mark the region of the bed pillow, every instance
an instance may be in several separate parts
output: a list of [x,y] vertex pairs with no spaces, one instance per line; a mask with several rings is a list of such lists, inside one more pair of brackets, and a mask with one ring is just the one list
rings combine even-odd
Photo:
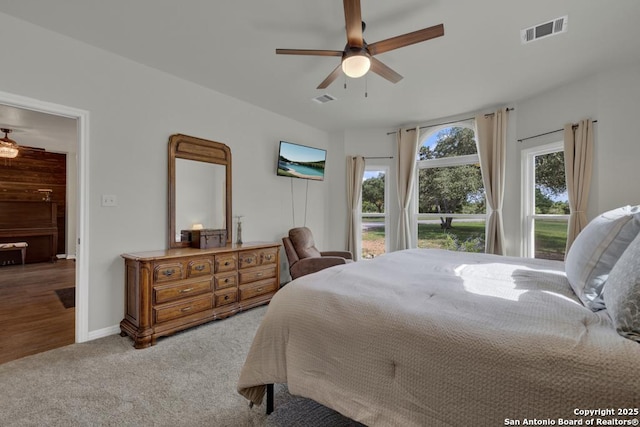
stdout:
[[605,308],[602,292],[605,283],[612,268],[628,246],[640,232],[640,206],[625,206],[602,214],[593,220],[579,233],[568,252],[565,262],[565,268],[568,280],[574,291],[584,305],[594,311]]
[[628,247],[610,272],[603,294],[607,310],[618,333],[625,338],[640,342],[640,234]]

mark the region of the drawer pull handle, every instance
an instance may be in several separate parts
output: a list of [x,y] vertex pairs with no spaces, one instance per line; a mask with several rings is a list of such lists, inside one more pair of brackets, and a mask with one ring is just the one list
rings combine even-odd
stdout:
[[230,265],[230,261],[226,261],[224,264],[225,266],[229,266]]
[[182,289],[181,288],[180,293],[187,293],[192,291],[194,289],[192,288],[188,288],[184,289]]
[[248,257],[247,259],[246,257],[246,262],[248,263],[252,263],[254,261],[253,257]]
[[273,256],[271,255],[267,255],[264,257],[268,260],[271,260]]
[[262,277],[264,273],[260,272],[258,274],[257,272],[257,277]]
[[262,292],[263,290],[263,288],[261,287],[257,289],[258,292]]
[[163,274],[168,277],[172,276],[175,272],[176,271],[172,269],[170,270],[165,270],[164,269]]
[[224,281],[224,283],[229,283],[229,278],[226,278]]
[[195,270],[198,271],[202,271],[206,268],[205,267],[204,265],[199,265],[195,267]]
[[224,298],[224,300],[228,300],[229,299],[229,295],[225,295]]
[[190,306],[188,307],[183,308],[182,307],[181,312],[187,312],[191,310],[193,308]]

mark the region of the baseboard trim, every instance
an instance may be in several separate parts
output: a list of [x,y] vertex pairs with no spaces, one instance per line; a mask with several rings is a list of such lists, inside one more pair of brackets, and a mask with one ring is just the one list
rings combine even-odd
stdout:
[[93,331],[89,331],[88,336],[88,341],[106,337],[112,335],[120,333],[120,329],[119,325],[116,325]]

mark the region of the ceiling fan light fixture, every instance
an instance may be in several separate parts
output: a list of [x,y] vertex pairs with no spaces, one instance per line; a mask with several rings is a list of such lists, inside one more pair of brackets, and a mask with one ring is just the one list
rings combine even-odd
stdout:
[[9,133],[13,131],[10,129],[2,128],[0,131],[6,134],[3,138],[0,138],[0,158],[13,158],[17,157],[18,153],[18,146],[16,142],[7,137]]
[[358,50],[353,52],[347,52],[342,61],[342,70],[348,77],[357,78],[364,76],[369,71],[371,64],[370,56],[365,50]]

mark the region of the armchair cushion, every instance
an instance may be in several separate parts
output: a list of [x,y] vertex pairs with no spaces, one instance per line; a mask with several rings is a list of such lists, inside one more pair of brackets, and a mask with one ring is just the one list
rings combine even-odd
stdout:
[[306,227],[300,227],[289,230],[289,237],[300,259],[318,257],[322,256],[319,250],[315,246],[314,238],[310,230]]

